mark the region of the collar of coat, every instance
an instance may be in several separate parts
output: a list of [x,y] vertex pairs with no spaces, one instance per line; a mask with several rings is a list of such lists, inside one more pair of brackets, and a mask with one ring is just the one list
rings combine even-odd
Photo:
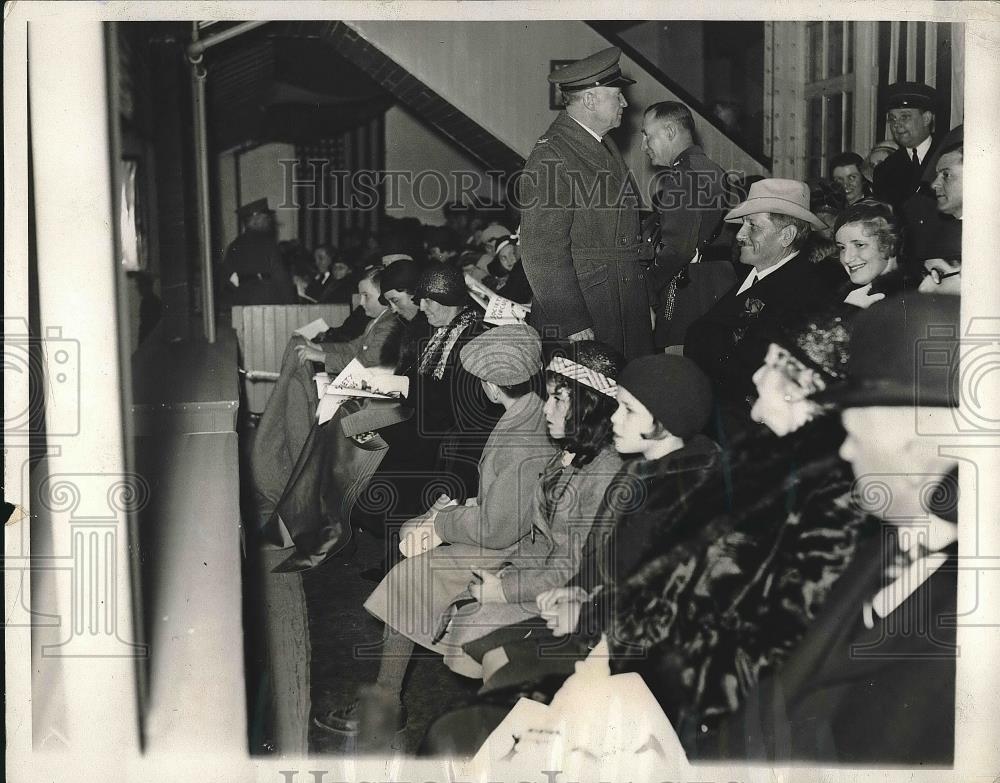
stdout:
[[696,144],[693,144],[686,148],[678,154],[672,164],[674,167],[689,160],[694,156],[699,155],[704,156],[704,152],[700,146]]
[[[547,136],[555,134],[561,136],[572,145],[574,152],[591,163],[598,170],[609,170],[613,173],[617,173],[625,165],[620,152],[612,137],[607,132],[603,137],[603,143],[598,141],[583,127],[563,110],[552,123]],[[609,166],[607,154],[609,149],[616,166]]]
[[639,476],[646,477],[660,476],[691,471],[705,470],[714,467],[720,459],[721,449],[715,442],[703,435],[697,434],[688,440],[681,448],[655,460],[636,459],[630,466]]

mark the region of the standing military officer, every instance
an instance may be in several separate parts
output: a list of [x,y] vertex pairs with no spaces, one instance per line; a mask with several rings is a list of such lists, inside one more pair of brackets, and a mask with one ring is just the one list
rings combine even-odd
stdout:
[[646,291],[645,268],[640,259],[638,193],[633,177],[608,131],[619,126],[627,102],[621,89],[635,82],[622,75],[619,65],[620,49],[612,47],[551,73],[547,79],[562,91],[565,108],[534,147],[519,183],[522,263],[534,294],[530,322],[545,337],[555,328],[560,337],[578,340],[595,338],[610,344],[631,358],[652,352],[652,339]]
[[[729,235],[723,235],[723,217],[728,208],[726,175],[722,168],[708,157],[695,141],[694,120],[689,108],[681,103],[666,100],[646,108],[642,129],[642,147],[653,166],[664,167],[658,175],[658,190],[653,202],[654,213],[642,229],[654,251],[654,263],[648,274],[650,302],[655,312],[654,341],[657,349],[684,344],[688,326],[711,308],[717,300],[738,281],[730,261]],[[696,271],[688,268],[697,255],[698,262],[704,264]]]

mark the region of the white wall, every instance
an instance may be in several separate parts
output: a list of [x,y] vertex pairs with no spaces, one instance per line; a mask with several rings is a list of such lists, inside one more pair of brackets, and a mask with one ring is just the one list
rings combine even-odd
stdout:
[[623,31],[620,35],[624,40],[658,66],[663,73],[704,104],[705,100],[705,74],[704,23],[700,21],[648,21]]
[[[557,113],[549,108],[549,86],[547,80],[551,60],[582,58],[608,46],[608,41],[582,21],[471,21],[425,22],[368,20],[349,23],[361,36],[525,158]],[[623,70],[638,82],[625,92],[634,109],[627,112],[623,126],[612,133],[644,192],[653,171],[639,147],[641,108],[657,101],[679,99],[625,56],[622,60]],[[706,152],[723,167],[764,174],[764,168],[708,123],[696,120]]]
[[[230,152],[224,153],[217,158],[215,196],[217,200],[215,205],[216,218],[219,222],[219,236],[221,247],[215,249],[220,253],[238,234],[237,208],[257,199],[267,198],[270,206],[276,213],[277,237],[278,241],[298,239],[298,210],[294,207],[280,207],[286,201],[286,169],[280,161],[296,161],[295,145],[279,143],[268,143],[242,153]],[[240,194],[236,194],[237,180],[235,166],[238,159]],[[286,164],[290,175],[292,164]]]
[[[413,177],[398,176],[392,179],[400,184],[386,192],[387,205],[386,214],[393,218],[414,217],[426,224],[439,225],[445,223],[441,207],[446,203],[458,200],[462,182],[454,175],[460,172],[470,172],[482,185],[471,190],[480,196],[489,199],[491,191],[483,168],[401,106],[393,106],[385,116],[386,170],[390,172],[411,172]],[[416,177],[423,171],[439,172],[445,175],[443,181],[436,176]],[[422,194],[417,198],[411,185],[415,180]]]

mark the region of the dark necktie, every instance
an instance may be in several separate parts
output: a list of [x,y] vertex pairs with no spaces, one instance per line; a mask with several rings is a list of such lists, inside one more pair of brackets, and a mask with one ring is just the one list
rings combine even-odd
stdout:
[[918,170],[920,167],[920,161],[917,153],[917,149],[913,147],[912,154],[912,166],[914,170]]

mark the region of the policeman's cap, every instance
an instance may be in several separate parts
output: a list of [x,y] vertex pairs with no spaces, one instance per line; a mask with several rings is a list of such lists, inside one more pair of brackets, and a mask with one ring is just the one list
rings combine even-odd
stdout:
[[913,108],[923,111],[934,112],[937,102],[937,94],[934,88],[918,82],[898,82],[887,87],[887,110],[902,108]]

